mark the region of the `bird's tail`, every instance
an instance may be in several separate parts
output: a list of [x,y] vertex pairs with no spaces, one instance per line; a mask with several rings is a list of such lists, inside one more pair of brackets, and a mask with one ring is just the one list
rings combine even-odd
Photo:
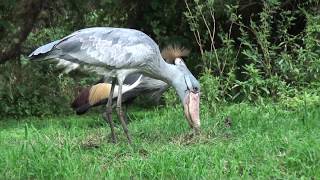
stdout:
[[57,62],[57,67],[64,68],[64,72],[67,73],[68,73],[73,70],[78,68],[79,66],[79,64],[75,63],[59,58],[61,53],[60,50],[55,48],[55,46],[65,39],[61,39],[63,40],[59,40],[49,43],[38,48],[29,55],[29,59],[32,61],[38,61],[51,60]]
[[31,58],[29,59],[33,61],[38,61],[50,59],[55,58],[55,56],[50,53],[53,49],[61,40],[57,40],[57,41],[52,42],[42,46],[38,48],[34,51],[27,57]]
[[[86,88],[80,92],[80,93],[72,103],[71,106],[76,112],[79,115],[86,113],[90,108],[98,105],[105,104],[106,104],[111,90],[111,84],[107,83],[99,83],[95,85],[87,88]],[[142,75],[141,75],[136,82],[135,81],[132,85],[128,85],[124,84],[123,87],[122,94],[123,94],[137,87],[141,82]],[[114,91],[113,98],[117,97],[118,95],[118,87],[116,84]]]

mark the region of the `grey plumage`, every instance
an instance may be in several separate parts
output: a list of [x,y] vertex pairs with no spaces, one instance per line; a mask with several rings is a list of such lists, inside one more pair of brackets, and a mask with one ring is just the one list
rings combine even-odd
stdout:
[[[110,28],[98,27],[96,28],[90,28],[77,31],[66,37],[60,40],[55,41],[46,45],[42,46],[29,55],[30,59],[35,59],[39,57],[43,59],[59,59],[60,63],[68,67],[72,66],[77,69],[78,65],[83,65],[86,69],[90,69],[97,72],[99,74],[107,76],[113,76],[113,73],[107,74],[106,69],[112,70],[115,69],[127,69],[145,64],[146,57],[152,58],[156,54],[160,54],[157,44],[152,39],[141,32],[136,30],[119,28]],[[90,68],[91,66],[106,67],[103,72]]]
[[[164,61],[161,55],[158,45],[148,36],[142,32],[137,30],[121,28],[97,27],[95,28],[89,28],[77,31],[66,37],[43,46],[37,49],[29,56],[31,60],[43,60],[52,59],[60,63],[57,65],[66,66],[67,72],[80,67],[88,71],[93,71],[104,76],[106,79],[110,78],[114,88],[114,81],[117,80],[119,87],[117,102],[117,110],[124,129],[130,142],[126,127],[123,120],[123,113],[121,109],[122,87],[124,79],[129,75],[135,73],[141,73],[152,78],[161,80],[174,87],[184,106],[185,110],[185,114],[191,127],[198,129],[200,125],[198,108],[199,104],[199,98],[200,84],[188,69],[182,59],[178,57],[173,61],[174,65],[169,64]],[[108,102],[108,111],[106,114],[111,120],[111,104]],[[112,134],[115,135],[111,124]],[[194,107],[195,111],[189,109]],[[111,95],[108,100],[111,102]]]
[[52,50],[55,45],[61,41],[59,40],[52,42],[42,46],[35,50],[33,53],[28,56],[30,57],[36,57],[36,56],[44,54]]

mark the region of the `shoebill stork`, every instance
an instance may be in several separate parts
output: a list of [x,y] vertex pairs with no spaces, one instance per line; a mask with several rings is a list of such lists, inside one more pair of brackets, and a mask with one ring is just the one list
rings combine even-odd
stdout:
[[188,69],[181,58],[176,58],[173,65],[165,62],[162,57],[158,46],[149,36],[138,30],[122,28],[100,27],[96,27],[79,30],[61,39],[42,46],[37,49],[29,55],[30,60],[47,60],[51,59],[66,67],[66,71],[68,71],[79,68],[97,73],[109,79],[112,85],[110,95],[108,98],[107,108],[106,112],[108,121],[111,127],[112,141],[116,142],[114,127],[111,115],[112,113],[112,96],[116,82],[118,83],[118,93],[116,110],[129,143],[131,143],[131,137],[128,132],[127,126],[124,120],[124,115],[121,107],[123,82],[126,77],[133,73],[141,73],[152,78],[161,80],[174,87],[182,102],[186,118],[191,128],[198,132],[200,127],[199,108],[199,104],[200,84]]

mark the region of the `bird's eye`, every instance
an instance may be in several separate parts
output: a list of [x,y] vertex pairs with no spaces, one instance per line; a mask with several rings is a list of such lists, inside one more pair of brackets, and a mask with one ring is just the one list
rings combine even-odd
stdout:
[[199,90],[199,88],[197,87],[195,87],[193,88],[194,92],[198,92]]

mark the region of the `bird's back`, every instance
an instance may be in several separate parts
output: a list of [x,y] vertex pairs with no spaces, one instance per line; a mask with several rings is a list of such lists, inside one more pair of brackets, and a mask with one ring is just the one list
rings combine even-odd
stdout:
[[43,46],[39,48],[29,55],[30,57],[36,59],[45,56],[45,59],[58,59],[62,64],[64,63],[68,65],[71,63],[78,65],[90,66],[95,66],[113,69],[129,69],[143,66],[147,61],[154,60],[159,60],[154,56],[160,56],[160,52],[157,44],[147,35],[140,31],[132,29],[119,28],[99,27],[92,28],[88,28],[77,31],[62,39]]

